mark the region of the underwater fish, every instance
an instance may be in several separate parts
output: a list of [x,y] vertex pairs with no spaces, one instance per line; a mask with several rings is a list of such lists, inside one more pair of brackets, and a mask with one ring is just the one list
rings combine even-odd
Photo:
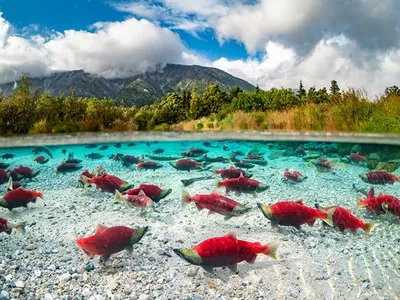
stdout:
[[138,195],[140,191],[142,191],[155,202],[157,203],[162,199],[169,195],[172,191],[172,189],[164,190],[157,186],[158,185],[146,184],[142,184],[137,188],[128,190],[122,194],[131,195]]
[[235,167],[239,168],[250,169],[255,167],[255,165],[251,163],[240,161],[236,161],[233,163]]
[[10,164],[2,162],[0,162],[0,169],[4,169],[4,170],[8,168]]
[[289,182],[300,182],[308,178],[306,177],[308,176],[304,176],[298,171],[285,169],[282,173],[284,177],[284,181]]
[[0,184],[3,184],[7,182],[9,178],[10,174],[8,170],[6,171],[2,169],[0,169]]
[[256,159],[257,160],[251,159],[244,159],[239,162],[240,163],[244,163],[252,165],[268,166],[266,165],[268,165],[268,161],[264,159],[258,159],[260,160]]
[[138,194],[136,195],[130,195],[126,194],[124,195],[117,190],[116,189],[114,198],[114,202],[118,202],[123,201],[130,205],[138,207],[144,208],[150,205],[152,205],[153,202],[151,198],[146,195],[143,190],[140,190]]
[[114,144],[114,147],[117,148],[121,148],[122,144],[121,146],[121,143],[118,143]]
[[46,164],[49,160],[50,159],[45,157],[41,155],[39,156],[38,156],[34,159],[37,163],[42,164]]
[[99,159],[103,157],[103,155],[99,153],[95,153],[93,152],[84,156],[91,159]]
[[200,158],[195,161],[199,162],[214,163],[222,162],[222,163],[230,161],[228,159],[221,156],[215,157],[208,157],[208,155],[207,154],[203,154]]
[[[18,167],[13,169],[13,171],[23,176],[23,178],[27,178],[30,179],[36,177],[39,173],[41,171],[37,170],[34,170],[28,167],[21,165]],[[15,180],[14,177],[13,180]]]
[[104,145],[100,147],[99,150],[104,151],[104,150],[108,150],[109,148],[109,146],[105,145]]
[[212,179],[214,179],[214,177],[212,176],[202,176],[204,177],[199,177],[188,179],[182,179],[181,181],[184,186],[187,186],[195,182],[200,181]]
[[382,171],[375,171],[369,172],[365,174],[361,174],[359,175],[362,180],[367,183],[374,184],[383,184],[381,185],[390,184],[394,184],[394,182],[400,182],[400,177],[394,175],[385,171],[381,170]]
[[15,155],[10,153],[4,153],[6,154],[2,154],[0,157],[3,159],[11,159],[15,157]]
[[374,223],[367,223],[353,215],[350,210],[339,206],[332,206],[325,208],[323,208],[316,204],[316,208],[324,210],[328,212],[329,210],[334,208],[335,210],[332,218],[333,226],[339,229],[343,232],[345,230],[355,231],[359,229],[363,229],[366,233],[370,233],[374,228]]
[[149,227],[139,227],[135,229],[124,226],[107,227],[103,225],[99,224],[96,228],[94,235],[88,237],[75,239],[77,244],[87,255],[91,257],[95,255],[101,256],[101,261],[105,263],[110,257],[113,254],[126,250],[131,254],[133,251],[132,245],[140,241],[147,231]]
[[388,203],[383,203],[382,206],[383,210],[387,213],[389,213],[397,217],[400,223],[400,200],[396,200],[398,201],[392,201]]
[[56,173],[62,173],[64,174],[70,172],[74,172],[82,168],[83,167],[75,163],[70,163],[62,162],[61,164],[56,167]]
[[180,159],[180,156],[169,156],[153,155],[148,155],[146,154],[145,156],[150,159],[152,160],[161,161],[171,161]]
[[204,241],[192,248],[186,249],[172,249],[176,254],[188,262],[192,264],[201,266],[206,271],[212,273],[214,267],[226,267],[237,274],[237,264],[244,261],[252,264],[256,261],[257,255],[261,253],[277,260],[277,251],[279,244],[278,242],[273,242],[266,245],[262,245],[258,242],[250,242],[242,240],[238,240],[235,233],[229,233],[228,235],[220,237],[211,238]]
[[305,155],[307,153],[306,149],[302,148],[303,147],[298,147],[295,151],[296,154],[301,155]]
[[114,156],[114,160],[118,160],[121,161],[123,165],[128,167],[129,166],[143,162],[144,156],[143,158],[143,154],[141,158],[136,157],[133,155],[124,155],[116,153],[118,154]]
[[253,175],[241,169],[237,168],[236,169],[233,165],[232,167],[225,169],[217,170],[213,170],[214,174],[220,174],[223,179],[234,178],[239,178],[242,173],[244,177],[251,178]]
[[[84,187],[85,185],[85,181],[84,183],[83,176],[84,176],[91,179],[92,178],[98,176],[100,176],[105,173],[105,172],[102,167],[102,165],[100,165],[98,169],[93,173],[90,173],[86,168],[80,175],[78,181],[78,187]],[[88,186],[90,186],[89,184]]]
[[223,148],[224,151],[229,151],[229,147],[228,146],[224,144],[222,148]]
[[62,149],[61,151],[65,156],[67,152],[67,149]]
[[100,176],[94,176],[91,178],[89,178],[84,175],[81,176],[85,186],[86,187],[90,184],[95,184],[95,186],[103,192],[105,192],[114,193],[116,189],[120,192],[122,192],[127,191],[133,187],[133,185],[128,183],[125,181],[115,176],[105,173],[104,173]]
[[288,226],[292,226],[300,230],[300,225],[307,224],[312,227],[316,219],[321,219],[333,227],[332,217],[336,210],[333,208],[326,212],[309,207],[305,206],[301,200],[298,201],[285,201],[279,202],[269,206],[257,202],[258,207],[266,218],[270,220],[272,226],[281,225]]
[[157,149],[150,151],[154,154],[161,154],[165,152],[165,150],[161,148],[157,148]]
[[67,163],[79,164],[83,161],[81,159],[71,158],[69,158],[64,162]]
[[198,148],[193,148],[195,147],[191,148],[185,152],[181,153],[181,156],[186,157],[196,157],[200,156],[209,152],[209,151],[204,149]]
[[394,196],[386,194],[382,194],[382,193],[375,197],[374,192],[374,187],[371,187],[369,191],[366,199],[362,199],[358,200],[358,207],[365,207],[370,211],[379,214],[385,213],[387,211],[383,208],[384,204],[388,205],[389,210],[390,208],[394,209],[400,200]]
[[98,145],[96,144],[88,144],[84,147],[87,149],[94,149],[98,147]]
[[182,191],[182,199],[184,203],[189,203],[194,202],[198,210],[206,209],[210,210],[208,214],[217,213],[225,216],[224,220],[227,220],[234,216],[238,216],[242,215],[250,210],[252,208],[242,205],[236,201],[227,197],[222,196],[217,190],[210,194],[197,194],[191,197],[186,191]]
[[17,188],[8,192],[1,198],[0,199],[0,206],[6,208],[11,211],[15,208],[22,207],[27,207],[27,204],[33,202],[31,203],[36,203],[36,200],[39,196],[39,198],[43,199],[43,194],[40,192],[33,190],[25,190],[21,187]]
[[181,159],[175,162],[170,162],[170,165],[176,169],[179,170],[188,171],[196,169],[200,169],[203,167],[204,163],[202,162],[198,162],[188,159]]
[[357,153],[351,153],[348,158],[349,158],[350,161],[356,163],[362,162],[366,160],[366,157],[361,155]]
[[128,143],[127,146],[129,147],[133,147],[137,144],[133,143]]
[[263,156],[252,154],[248,154],[246,157],[246,159],[255,160],[262,160],[264,159]]
[[34,147],[32,150],[32,151],[34,154],[38,154],[43,152],[47,154],[50,158],[53,158],[53,156],[51,152],[47,147],[43,146],[37,146],[39,147]]
[[258,193],[262,192],[269,188],[269,186],[265,185],[260,182],[256,180],[244,177],[242,173],[238,178],[231,178],[218,182],[217,187],[217,188],[221,187],[225,187],[227,193],[231,191],[239,192],[243,192]]
[[26,222],[14,222],[10,220],[6,219],[0,217],[0,233],[3,232],[7,234],[11,234],[13,229],[15,229],[23,233],[25,233],[25,226]]
[[143,161],[145,162],[141,162],[135,165],[139,169],[148,169],[153,170],[158,169],[162,167],[162,165],[156,162],[152,161]]
[[333,171],[334,167],[334,165],[330,162],[325,159],[321,159],[315,162],[312,162],[317,168],[320,172],[328,172]]

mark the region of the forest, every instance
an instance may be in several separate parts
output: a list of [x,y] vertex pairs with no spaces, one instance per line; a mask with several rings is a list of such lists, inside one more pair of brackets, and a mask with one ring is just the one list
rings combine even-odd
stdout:
[[400,89],[396,86],[386,88],[383,94],[373,99],[369,99],[365,91],[352,88],[342,91],[337,82],[332,80],[329,89],[312,87],[306,90],[301,80],[298,89],[273,88],[269,90],[263,90],[258,87],[248,93],[234,86],[228,93],[211,83],[203,93],[199,93],[195,90],[169,94],[152,104],[138,108],[125,106],[123,101],[116,102],[110,99],[75,97],[73,89],[69,95],[52,96],[47,93],[42,94],[38,88],[34,92],[30,88],[28,78],[24,75],[19,86],[14,93],[8,96],[0,95],[0,135],[58,133],[87,132],[103,131],[107,132],[149,130],[303,130],[369,132],[400,133]]

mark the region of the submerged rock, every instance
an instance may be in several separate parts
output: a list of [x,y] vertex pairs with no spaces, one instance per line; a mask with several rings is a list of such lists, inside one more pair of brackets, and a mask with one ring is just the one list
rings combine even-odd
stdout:
[[375,169],[380,161],[381,161],[381,158],[379,154],[375,153],[370,153],[367,157],[366,159],[367,163],[367,167],[370,169]]

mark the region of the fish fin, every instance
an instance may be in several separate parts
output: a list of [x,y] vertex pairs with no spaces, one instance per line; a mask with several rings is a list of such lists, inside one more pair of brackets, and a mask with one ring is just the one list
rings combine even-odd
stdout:
[[86,177],[88,176],[82,175],[82,182],[84,183],[84,187],[87,188],[88,187],[90,178]]
[[212,193],[212,195],[220,196],[221,195],[219,191],[218,190],[214,190]]
[[212,210],[209,210],[208,215],[213,214],[216,212]]
[[237,240],[237,238],[236,233],[232,232],[228,233],[225,237],[230,238]]
[[280,244],[278,241],[274,241],[270,243],[268,243],[266,248],[262,253],[274,259],[278,260],[280,258],[277,255],[277,250]]
[[295,225],[297,226],[293,226],[298,230],[301,230],[301,226],[299,225]]
[[373,198],[374,196],[374,188],[372,185],[367,195],[367,198]]
[[326,218],[322,218],[324,219],[322,220],[331,226],[333,226],[333,216],[336,210],[336,208],[332,208],[327,211],[327,215]]
[[13,181],[11,175],[6,186],[6,190],[9,191],[13,190]]
[[197,203],[196,202],[196,206],[199,212],[200,211],[204,208],[202,206]]
[[236,264],[227,265],[227,268],[231,271],[235,273],[238,273],[237,268],[237,264],[235,263]]
[[101,255],[100,261],[105,264],[109,259],[110,258],[110,254],[106,254],[102,256]]
[[213,266],[207,265],[203,265],[201,266],[206,272],[213,273],[214,273]]
[[362,229],[367,233],[369,233],[373,231],[375,226],[375,223],[371,222],[372,223],[366,223],[364,228]]
[[357,209],[361,207],[365,206],[364,203],[366,201],[360,198],[358,198],[357,201]]
[[322,211],[325,211],[326,209],[326,208],[322,206],[317,203],[314,204],[316,205],[314,205],[316,209],[318,209]]
[[232,218],[232,215],[228,215],[224,217],[224,220],[228,220]]
[[244,178],[243,172],[241,172],[239,178]]
[[304,205],[303,202],[303,200],[297,200],[299,201],[294,201],[299,204]]
[[309,222],[307,222],[308,225],[312,227],[312,225],[313,227],[315,223],[315,219]]
[[125,250],[130,254],[134,253],[133,252],[133,245],[127,245],[126,247],[125,245]]
[[246,263],[247,262],[250,264],[254,264],[255,261],[257,257],[257,255],[254,255],[250,257],[251,258],[246,259]]
[[145,196],[146,196],[145,192],[141,189],[138,194],[138,195]]
[[382,203],[381,205],[382,209],[386,212],[384,213],[388,213],[386,214],[390,213],[390,211],[388,207],[388,204],[386,203]]
[[17,230],[24,234],[25,232],[25,228],[26,222],[18,222],[20,223],[9,222],[8,225],[9,227]]
[[125,200],[125,195],[123,195],[120,191],[116,190],[115,191],[115,195],[113,201],[115,203],[122,201],[124,198]]
[[109,228],[101,224],[97,224],[95,228],[95,234],[97,234],[102,232],[106,230],[107,229]]
[[85,254],[90,257],[93,257],[93,254],[88,251],[84,249],[82,249]]
[[183,203],[190,203],[190,196],[188,192],[184,190],[182,190],[182,197]]

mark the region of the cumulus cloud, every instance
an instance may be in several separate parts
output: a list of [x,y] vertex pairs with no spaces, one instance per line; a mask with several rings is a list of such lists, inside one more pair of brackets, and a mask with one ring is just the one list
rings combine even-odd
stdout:
[[321,40],[309,55],[305,57],[296,54],[295,50],[273,42],[267,43],[265,56],[259,60],[250,58],[246,60],[230,60],[222,58],[213,62],[214,66],[244,79],[265,89],[276,87],[294,88],[298,86],[301,79],[306,87],[329,87],[331,80],[336,79],[342,89],[351,88],[364,88],[371,97],[383,93],[385,87],[397,84],[400,73],[400,50],[391,50],[382,52],[372,60],[371,55],[367,50],[359,47],[356,43],[346,39],[342,35],[329,39]]
[[82,69],[88,72],[98,74],[108,78],[117,77],[126,77],[141,73],[154,66],[167,63],[190,63],[190,55],[183,55],[189,52],[182,43],[180,37],[169,29],[163,28],[146,20],[139,20],[132,18],[121,22],[103,23],[94,24],[95,32],[85,31],[68,30],[62,33],[58,32],[49,37],[35,36],[25,38],[10,34],[10,23],[0,16],[0,74],[1,82],[9,82],[20,76],[22,72],[29,72],[31,76],[36,76],[46,75],[53,71]]

